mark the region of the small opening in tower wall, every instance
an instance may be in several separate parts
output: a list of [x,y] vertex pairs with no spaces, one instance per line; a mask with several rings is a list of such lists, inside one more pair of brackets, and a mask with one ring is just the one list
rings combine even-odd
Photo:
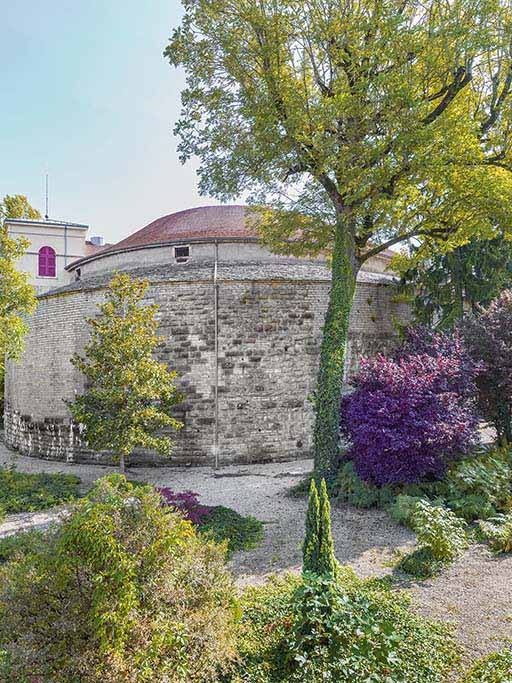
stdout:
[[174,257],[178,263],[183,263],[188,261],[190,257],[190,246],[181,246],[179,247],[174,247]]

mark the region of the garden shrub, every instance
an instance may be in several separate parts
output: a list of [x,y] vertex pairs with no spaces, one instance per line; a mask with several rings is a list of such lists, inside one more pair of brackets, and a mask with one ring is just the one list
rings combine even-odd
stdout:
[[464,460],[452,466],[444,479],[436,486],[432,487],[437,496],[443,498],[445,504],[459,516],[470,522],[480,518],[484,519],[510,509],[512,498],[511,487],[512,473],[509,461],[509,453],[502,451],[489,452],[483,451],[478,457]]
[[456,558],[467,546],[467,540],[465,530],[465,522],[456,516],[452,511],[441,506],[435,506],[425,500],[421,500],[416,505],[413,522],[417,537],[418,547],[430,549],[435,560],[449,562]]
[[17,471],[13,466],[8,468],[0,468],[0,495],[1,507],[5,513],[13,513],[43,510],[72,500],[79,496],[79,489],[80,479],[74,475],[41,473],[37,474],[29,474]]
[[512,513],[505,515],[501,514],[487,520],[481,520],[478,524],[478,530],[481,537],[488,541],[491,548],[495,553],[508,552],[512,552]]
[[333,487],[333,495],[338,503],[352,505],[358,508],[367,508],[376,507],[387,510],[396,522],[411,527],[415,503],[424,498],[434,505],[448,507],[458,516],[469,522],[489,518],[512,510],[512,475],[510,448],[479,448],[462,460],[453,463],[442,480],[425,480],[415,483],[378,486],[362,481],[355,471],[353,462],[349,461],[342,463]]
[[224,566],[224,549],[195,532],[193,526],[178,513],[163,509],[160,496],[150,487],[133,486],[117,474],[99,481],[87,498],[76,503],[70,516],[38,552],[3,566],[0,584],[0,648],[7,652],[4,679],[8,683],[29,680],[65,683],[205,683],[218,681],[219,672],[233,655],[234,623],[237,609],[232,580]]
[[394,491],[388,486],[377,486],[373,484],[362,480],[358,475],[352,461],[347,461],[342,463],[338,471],[335,486],[335,495],[338,503],[342,503],[363,509],[368,509],[374,507],[384,507],[389,504],[394,500]]
[[354,462],[356,472],[363,481],[380,486],[396,483],[416,482],[426,478],[440,478],[445,472],[450,462],[469,452],[477,442],[478,421],[474,406],[475,379],[480,367],[469,358],[459,337],[424,333],[410,332],[404,344],[392,358],[381,355],[368,359],[362,359],[359,372],[352,381],[354,391],[343,398],[341,429],[352,440],[349,456]]
[[169,488],[165,487],[155,487],[160,494],[164,505],[178,509],[183,514],[185,518],[192,522],[196,526],[202,524],[211,513],[212,507],[200,504],[199,499],[199,494],[189,490],[182,492],[175,492]]
[[357,681],[370,681],[374,683],[441,683],[456,661],[458,651],[449,628],[415,615],[409,609],[409,599],[405,594],[390,591],[384,584],[377,585],[375,581],[361,581],[349,570],[343,569],[339,581],[311,574],[306,575],[302,581],[288,578],[277,580],[268,585],[247,589],[242,599],[243,612],[239,638],[239,661],[228,680],[234,683],[347,683]]
[[479,407],[484,417],[495,426],[500,444],[512,442],[512,292],[508,290],[503,293],[485,309],[481,309],[479,313],[466,316],[460,324],[460,329],[468,349],[473,358],[478,361],[483,361],[483,370],[479,374],[477,380]]
[[434,330],[422,324],[405,327],[401,344],[397,346],[393,354],[394,359],[420,355],[428,355],[432,357],[443,357],[452,360],[453,366],[446,376],[447,385],[459,395],[473,397],[476,390],[476,379],[484,367],[482,362],[473,358],[466,345],[463,335],[459,330],[449,331]]
[[437,505],[442,505],[449,508],[459,516],[469,522],[490,517],[502,512],[507,512],[511,509],[512,499],[512,469],[509,449],[479,448],[468,457],[451,465],[443,479],[434,481],[425,481],[395,489],[403,494],[422,497]]
[[422,498],[415,496],[404,494],[398,494],[392,504],[389,505],[387,509],[392,518],[397,522],[405,526],[412,527],[414,523],[414,518],[417,504]]
[[445,563],[438,560],[433,556],[432,551],[429,547],[420,547],[405,555],[398,563],[395,568],[400,571],[404,572],[419,579],[431,578],[440,572],[445,565]]
[[35,552],[39,551],[44,544],[47,536],[49,532],[44,532],[37,530],[29,530],[0,538],[0,565],[11,560],[22,557]]
[[473,665],[471,669],[461,678],[460,683],[510,683],[512,680],[512,649],[507,649],[494,653],[481,659]]

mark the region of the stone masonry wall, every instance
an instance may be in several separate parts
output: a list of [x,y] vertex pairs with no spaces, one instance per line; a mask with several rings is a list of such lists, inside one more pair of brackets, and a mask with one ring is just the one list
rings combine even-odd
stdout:
[[[220,464],[301,458],[310,455],[313,419],[312,408],[307,398],[314,389],[322,327],[329,289],[328,281],[222,281],[218,282],[218,435]],[[71,400],[83,387],[81,378],[69,361],[72,354],[83,349],[88,333],[83,317],[92,315],[104,293],[99,289],[54,294],[42,299],[32,320],[21,364],[9,363],[7,371],[5,429],[6,443],[26,454],[49,459],[83,462],[111,462],[111,454],[91,452],[82,442],[78,426],[71,425],[64,399]],[[211,280],[191,282],[154,282],[148,291],[148,301],[159,303],[159,331],[162,341],[158,356],[177,371],[185,400],[176,413],[185,425],[177,435],[175,453],[169,461],[146,451],[132,457],[138,463],[201,464],[214,463],[215,405],[215,338],[214,287]],[[389,285],[362,282],[358,286],[353,310],[349,347],[349,365],[354,370],[359,353],[381,351],[393,341],[393,320],[406,317],[404,306],[393,302],[393,288]]]

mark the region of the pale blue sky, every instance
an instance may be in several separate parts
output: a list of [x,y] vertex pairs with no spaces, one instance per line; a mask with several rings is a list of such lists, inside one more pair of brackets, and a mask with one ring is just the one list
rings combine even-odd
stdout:
[[197,194],[194,165],[182,167],[178,159],[172,129],[178,114],[183,75],[175,71],[161,56],[173,26],[178,25],[181,11],[179,0],[0,0],[2,35],[0,41],[0,194],[27,194],[33,205],[44,213],[44,175],[47,167],[50,174],[50,217],[89,224],[93,233],[103,234],[108,241],[116,241],[161,215],[193,206],[217,202]]

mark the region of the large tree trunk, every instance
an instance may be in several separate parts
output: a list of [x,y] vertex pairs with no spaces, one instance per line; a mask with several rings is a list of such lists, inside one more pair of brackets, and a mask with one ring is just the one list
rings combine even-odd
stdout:
[[340,408],[350,313],[353,303],[356,285],[356,280],[360,265],[355,253],[355,247],[352,227],[342,214],[337,223],[332,262],[332,282],[328,307],[324,324],[315,402],[316,414],[314,432],[314,449],[315,473],[328,477],[334,473],[339,454],[339,432]]
[[120,474],[125,475],[126,470],[125,463],[125,456],[123,452],[121,452],[119,456],[119,470]]

